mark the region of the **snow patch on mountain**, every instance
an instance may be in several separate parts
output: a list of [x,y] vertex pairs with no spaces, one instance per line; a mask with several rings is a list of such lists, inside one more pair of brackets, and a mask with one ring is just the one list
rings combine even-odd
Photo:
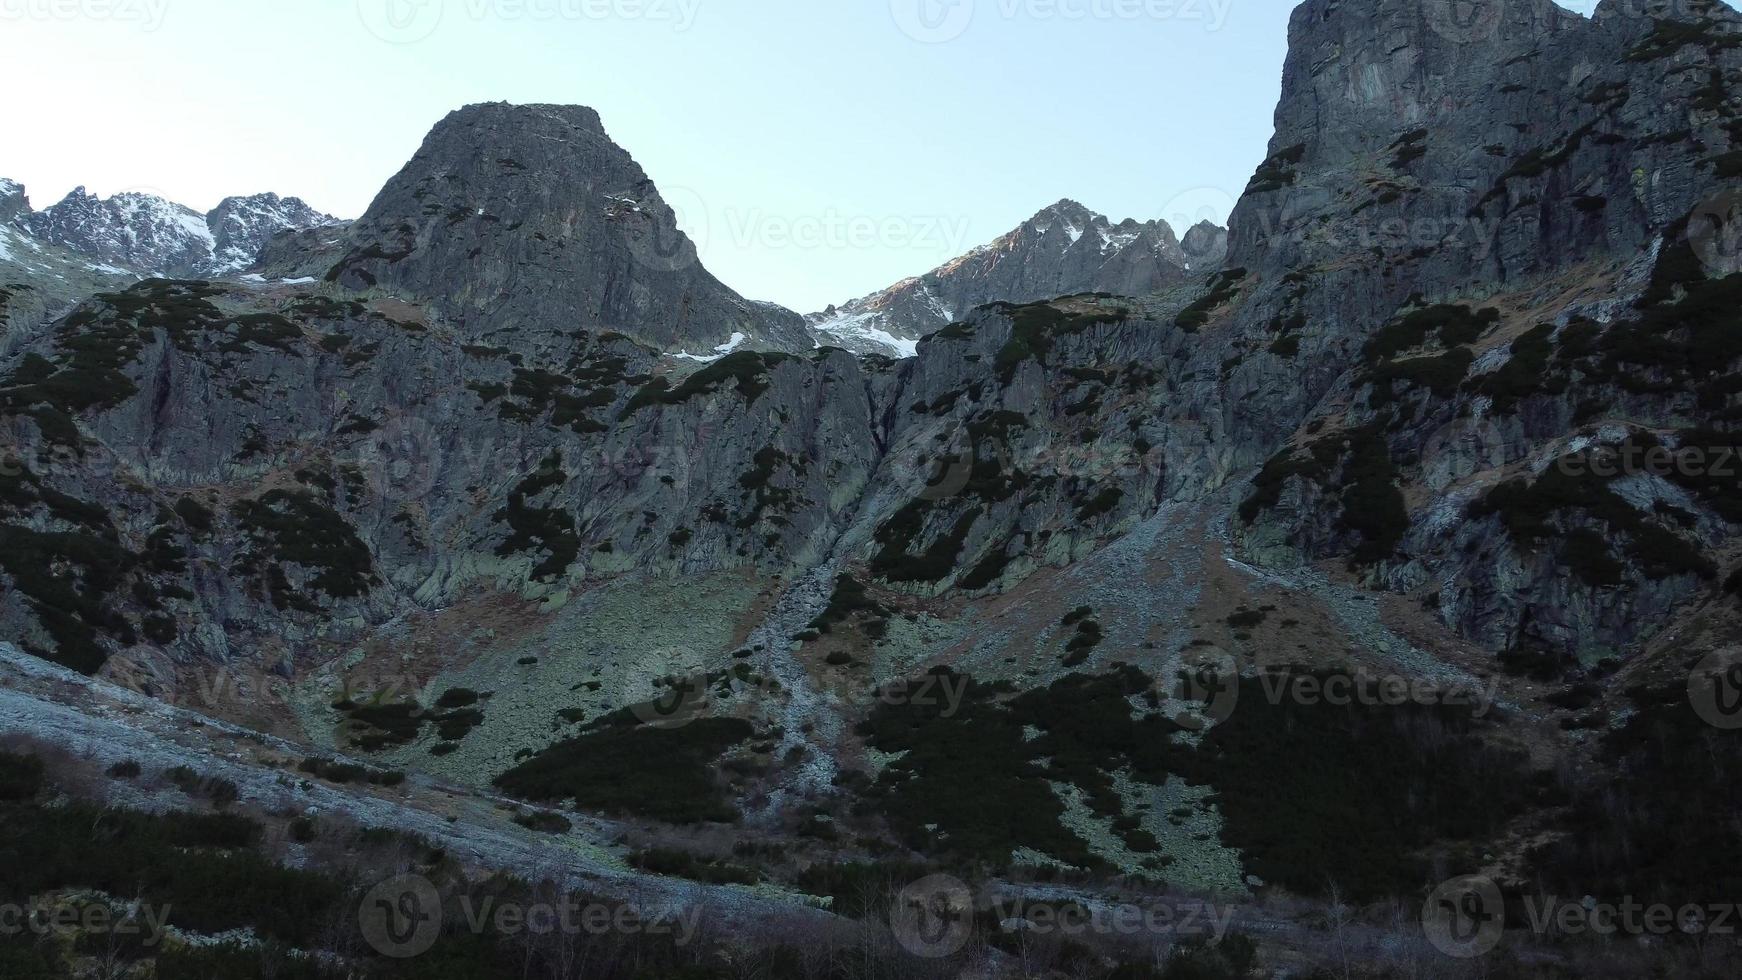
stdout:
[[819,346],[838,346],[856,353],[881,353],[900,358],[914,357],[917,353],[917,339],[897,336],[880,326],[887,320],[885,312],[873,309],[850,312],[840,312],[809,324]]
[[741,332],[734,332],[726,343],[716,346],[712,355],[697,355],[682,351],[671,354],[672,358],[689,360],[704,363],[713,363],[738,350],[749,338]]

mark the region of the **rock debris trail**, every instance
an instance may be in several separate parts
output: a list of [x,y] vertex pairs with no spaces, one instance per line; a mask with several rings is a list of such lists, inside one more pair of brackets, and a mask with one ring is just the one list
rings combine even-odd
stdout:
[[[842,732],[841,712],[833,709],[829,697],[812,682],[805,666],[796,656],[798,645],[793,639],[825,610],[832,596],[840,560],[831,558],[805,572],[781,596],[765,620],[749,636],[750,649],[762,648],[757,662],[765,677],[760,690],[772,712],[777,703],[784,733],[778,749],[781,759],[800,749],[806,753],[802,761],[786,769],[786,784],[770,792],[763,804],[747,814],[754,821],[774,821],[791,800],[822,793],[833,782],[837,768],[832,749]],[[767,681],[779,683],[778,693]]]

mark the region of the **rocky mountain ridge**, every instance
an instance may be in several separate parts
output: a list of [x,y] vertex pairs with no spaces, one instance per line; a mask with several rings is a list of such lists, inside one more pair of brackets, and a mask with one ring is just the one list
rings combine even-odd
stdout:
[[[861,818],[915,852],[1110,868],[1222,893],[1256,888],[1247,875],[1309,891],[1361,864],[1367,838],[1344,821],[1433,830],[1439,801],[1496,793],[1480,825],[1445,830],[1514,879],[1565,872],[1556,850],[1528,851],[1519,840],[1637,841],[1629,827],[1557,828],[1506,790],[1555,782],[1496,764],[1470,785],[1435,756],[1397,786],[1312,782],[1360,766],[1284,764],[1312,740],[1289,736],[1201,769],[1171,737],[1208,708],[1170,682],[1210,661],[1250,682],[1262,667],[1347,668],[1503,689],[1508,738],[1597,773],[1599,744],[1633,744],[1643,682],[1687,684],[1687,662],[1742,637],[1742,517],[1734,472],[1638,461],[1698,448],[1710,463],[1742,447],[1735,159],[1742,146],[1742,17],[1717,4],[1649,11],[1607,0],[1588,21],[1544,3],[1510,3],[1496,22],[1448,24],[1414,0],[1307,0],[1294,13],[1276,139],[1233,214],[1224,263],[1123,296],[1088,293],[958,309],[901,361],[828,349],[780,352],[793,322],[735,297],[669,247],[670,214],[584,108],[482,106],[451,116],[358,224],[329,246],[307,232],[274,239],[264,284],[154,280],[92,296],[0,370],[0,429],[13,464],[0,471],[0,618],[25,650],[136,689],[185,698],[220,671],[338,685],[410,673],[416,698],[308,696],[264,706],[249,687],[213,707],[299,737],[559,805],[629,807],[651,821],[724,818],[805,837]],[[674,685],[702,691],[701,792],[600,799],[589,759],[659,727],[635,725]],[[886,685],[922,677],[972,678],[982,699],[964,720],[878,699]],[[1309,819],[1275,826],[1272,780],[1310,772],[1290,802],[1338,789]],[[976,825],[958,783],[988,798],[1023,792],[1023,822]],[[1407,894],[1425,875],[1406,861],[1361,880],[1363,894]],[[707,364],[668,356],[673,344],[729,350]],[[1697,828],[1682,827],[1664,846],[1703,851]],[[966,769],[939,745],[985,745]],[[1276,720],[1254,700],[1235,726]],[[1351,753],[1394,725],[1355,731]]]
[[95,292],[151,277],[232,278],[253,266],[269,238],[283,231],[310,230],[330,234],[344,222],[316,211],[298,199],[269,194],[226,198],[206,216],[154,195],[132,192],[101,199],[79,187],[55,205],[38,212],[31,207],[24,185],[0,179],[0,284],[8,294],[0,298],[0,354],[9,353],[32,339],[44,322],[66,313],[73,304]]
[[79,186],[56,204],[39,211],[31,210],[21,185],[8,181],[10,192],[0,192],[0,220],[10,221],[41,243],[58,246],[85,257],[100,270],[140,277],[215,278],[233,275],[252,267],[268,239],[281,231],[337,227],[345,222],[312,209],[298,198],[283,198],[271,193],[226,198],[207,215],[144,192],[126,192],[102,199]]
[[888,356],[913,356],[917,340],[957,320],[976,307],[996,301],[1024,303],[1066,295],[1098,292],[1119,295],[1146,296],[1218,266],[1225,251],[1225,232],[1207,221],[1188,230],[1183,246],[1166,222],[1129,219],[1116,223],[1068,198],[1049,206],[1007,234],[925,274],[806,318],[819,343]]

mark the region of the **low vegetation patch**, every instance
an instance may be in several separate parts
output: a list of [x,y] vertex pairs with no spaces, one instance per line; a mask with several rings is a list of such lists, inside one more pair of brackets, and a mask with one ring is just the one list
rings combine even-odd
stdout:
[[740,816],[715,781],[716,763],[722,754],[751,737],[751,725],[738,718],[704,718],[676,727],[643,726],[628,712],[619,712],[590,725],[582,734],[551,746],[495,779],[495,783],[502,791],[533,802],[572,803],[577,808],[608,813],[638,815],[672,823],[733,822]]

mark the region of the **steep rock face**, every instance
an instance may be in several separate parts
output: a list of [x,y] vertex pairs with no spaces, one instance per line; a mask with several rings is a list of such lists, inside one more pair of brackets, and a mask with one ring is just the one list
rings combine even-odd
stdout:
[[508,328],[529,338],[577,328],[619,331],[665,350],[708,350],[742,334],[759,349],[803,350],[812,347],[799,316],[772,305],[746,301],[701,268],[695,248],[645,172],[607,136],[596,113],[582,107],[477,105],[453,113],[434,128],[419,151],[347,232],[341,256],[326,269],[321,252],[301,256],[302,270],[349,289],[377,288],[431,301],[470,337]]
[[9,223],[19,216],[29,211],[30,207],[24,186],[12,180],[0,178],[0,223]]
[[1118,224],[1067,199],[1045,209],[1006,235],[922,276],[807,318],[820,342],[860,352],[911,356],[917,340],[963,317],[975,307],[997,301],[1024,303],[1079,293],[1101,292],[1123,296],[1144,296],[1184,281],[1192,271],[1199,271],[1220,261],[1213,233],[1198,231],[1198,261],[1187,255],[1166,222],[1126,220]]
[[[1605,3],[1590,22],[1543,4],[1486,5],[1500,20],[1450,26],[1433,18],[1435,5],[1308,2],[1296,11],[1274,150],[1235,212],[1229,263],[1281,281],[1269,307],[1279,325],[1300,324],[1307,345],[1323,330],[1354,366],[1318,418],[1266,466],[1244,511],[1246,546],[1267,562],[1342,557],[1372,584],[1416,595],[1454,629],[1518,658],[1600,657],[1636,647],[1687,610],[1727,605],[1718,584],[1733,573],[1737,482],[1711,466],[1737,447],[1738,289],[1733,239],[1742,217],[1732,185],[1742,126],[1742,17],[1718,3],[1653,7]],[[1338,280],[1330,320],[1297,319],[1287,297]],[[1636,452],[1701,452],[1708,463],[1641,468]],[[1591,454],[1635,461],[1593,469]]]
[[1738,61],[1737,14],[1721,4],[1602,4],[1594,21],[1568,13],[1548,0],[1488,4],[1384,3],[1371,5],[1312,0],[1295,9],[1271,154],[1254,176],[1232,219],[1230,264],[1279,273],[1355,251],[1418,253],[1428,296],[1478,278],[1493,281],[1554,270],[1593,254],[1644,248],[1652,235],[1698,205],[1735,137],[1725,108],[1727,79]]

